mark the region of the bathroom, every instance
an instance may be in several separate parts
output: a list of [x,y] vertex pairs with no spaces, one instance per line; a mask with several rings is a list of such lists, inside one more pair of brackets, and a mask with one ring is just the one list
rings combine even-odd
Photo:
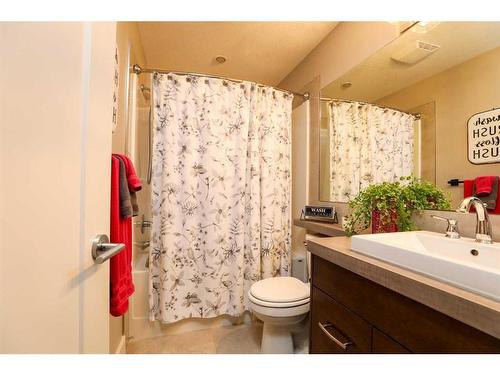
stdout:
[[488,357],[469,355],[456,358],[481,366],[497,365],[500,352],[500,160],[498,155],[500,107],[500,21],[478,21],[464,15],[453,21],[431,14],[408,17],[394,14],[360,20],[347,12],[341,17],[249,17],[210,15],[195,21],[188,14],[164,21],[159,15],[118,17],[121,21],[28,22],[22,18],[0,22],[2,47],[0,150],[3,185],[0,267],[0,365],[8,354],[110,354],[109,358],[150,360],[157,353],[167,362],[176,353],[257,362],[266,358],[314,361],[324,357],[335,366],[340,354],[352,354],[369,369],[372,360],[426,358],[407,354],[493,354]]

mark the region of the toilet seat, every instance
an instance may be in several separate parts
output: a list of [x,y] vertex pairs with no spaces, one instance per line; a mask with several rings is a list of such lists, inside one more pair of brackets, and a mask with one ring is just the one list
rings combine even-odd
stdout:
[[260,304],[271,304],[272,308],[274,305],[285,306],[289,304],[292,306],[303,303],[307,299],[308,301],[310,294],[310,289],[309,285],[293,277],[276,277],[260,280],[252,285],[249,292],[249,296],[253,297],[256,301],[260,301]]
[[253,311],[271,317],[288,317],[297,316],[308,312],[310,304],[310,285],[292,277],[275,277],[261,280],[252,285],[248,293],[248,297]]
[[261,300],[257,298],[250,293],[249,294],[248,296],[250,301],[254,304],[265,307],[276,308],[283,308],[294,307],[302,305],[307,304],[310,302],[310,298],[308,296],[307,298],[295,301],[285,302],[272,302]]

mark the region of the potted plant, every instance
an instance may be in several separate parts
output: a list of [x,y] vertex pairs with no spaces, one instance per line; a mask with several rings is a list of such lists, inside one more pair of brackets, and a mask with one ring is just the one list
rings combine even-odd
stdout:
[[358,233],[368,228],[371,224],[373,233],[403,231],[407,231],[416,229],[411,217],[414,212],[425,209],[451,209],[450,198],[440,189],[435,187],[432,183],[411,177],[401,177],[400,181],[389,183],[382,183],[371,185],[364,189],[349,203],[350,213],[344,226],[348,236]]

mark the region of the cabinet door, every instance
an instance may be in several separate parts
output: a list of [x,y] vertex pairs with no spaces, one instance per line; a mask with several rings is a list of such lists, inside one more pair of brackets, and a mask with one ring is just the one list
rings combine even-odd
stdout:
[[313,287],[312,292],[311,338],[310,353],[371,353],[371,326],[362,319],[338,303],[318,289]]
[[401,345],[383,333],[373,327],[372,340],[372,352],[378,354],[407,354],[412,353]]

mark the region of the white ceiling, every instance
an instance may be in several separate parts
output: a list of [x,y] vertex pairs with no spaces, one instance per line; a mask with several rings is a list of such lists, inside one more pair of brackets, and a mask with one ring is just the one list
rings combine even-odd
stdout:
[[[466,61],[485,52],[500,46],[500,22],[442,22],[425,33],[419,33],[418,25],[414,26],[392,42],[374,54],[350,71],[322,89],[322,96],[334,98],[372,102]],[[423,60],[412,65],[398,63],[390,58],[395,52],[413,44],[418,40],[441,46],[441,48]],[[344,82],[351,82],[352,86],[346,89],[341,87]]]
[[[138,28],[148,67],[160,69],[205,73],[252,81],[270,85],[276,85],[299,64],[302,59],[329,33],[334,29],[338,22],[138,22]],[[215,61],[216,55],[223,55],[228,59],[223,65]]]

